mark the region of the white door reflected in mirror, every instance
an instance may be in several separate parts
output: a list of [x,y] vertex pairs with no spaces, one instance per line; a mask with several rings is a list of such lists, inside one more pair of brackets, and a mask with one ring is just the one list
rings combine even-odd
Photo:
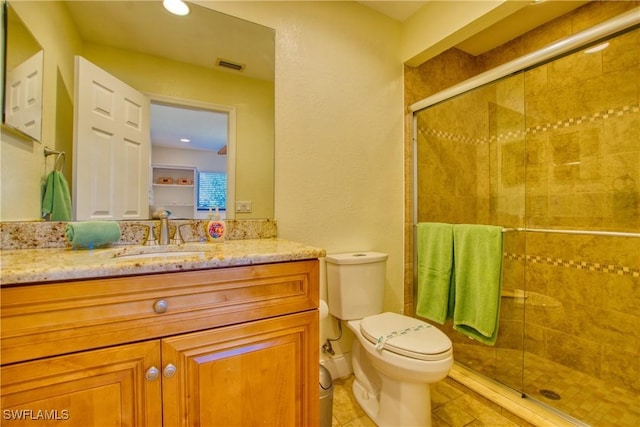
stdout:
[[7,71],[5,93],[5,124],[18,130],[37,141],[41,140],[42,122],[42,104],[43,66],[44,50],[40,51],[11,70]]
[[76,56],[76,79],[74,111],[73,206],[76,220],[102,219],[107,220],[147,219],[149,215],[148,197],[149,179],[150,128],[149,121],[150,101],[146,96],[85,59]]

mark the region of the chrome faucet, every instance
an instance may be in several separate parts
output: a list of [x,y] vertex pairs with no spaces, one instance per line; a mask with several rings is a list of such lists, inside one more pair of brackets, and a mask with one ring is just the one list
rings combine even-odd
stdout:
[[160,234],[158,244],[161,245],[168,245],[170,242],[170,231],[168,214],[165,210],[159,215],[160,219]]

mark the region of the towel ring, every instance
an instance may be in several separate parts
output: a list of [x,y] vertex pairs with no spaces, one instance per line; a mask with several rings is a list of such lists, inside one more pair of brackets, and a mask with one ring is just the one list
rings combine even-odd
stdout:
[[65,152],[61,152],[57,155],[54,166],[54,170],[62,173],[64,171],[65,161]]
[[64,170],[65,163],[65,159],[66,155],[64,151],[59,151],[53,150],[45,146],[44,151],[44,156],[46,157],[50,155],[57,155],[56,159],[54,163],[54,171],[63,172]]

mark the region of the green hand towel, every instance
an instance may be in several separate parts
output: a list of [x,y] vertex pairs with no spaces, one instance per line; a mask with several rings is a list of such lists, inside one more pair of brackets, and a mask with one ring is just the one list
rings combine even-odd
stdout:
[[71,210],[71,198],[68,184],[63,174],[58,171],[53,171],[48,175],[42,203],[42,213],[43,217],[49,214],[49,220],[54,221],[68,221],[72,219]]
[[91,249],[109,244],[119,240],[121,231],[118,222],[114,221],[82,221],[84,222],[67,223],[65,230],[65,236],[73,248],[87,248]]
[[494,345],[497,337],[500,302],[503,251],[502,246],[502,228],[497,226],[477,225],[466,225],[462,224],[453,226],[454,245],[455,305],[453,316],[454,329],[485,344]]
[[453,262],[453,228],[452,224],[436,223],[418,223],[417,228],[417,261],[418,265],[416,314],[444,325],[446,318],[450,318],[453,312],[452,307],[454,300],[452,293],[455,289],[451,286]]

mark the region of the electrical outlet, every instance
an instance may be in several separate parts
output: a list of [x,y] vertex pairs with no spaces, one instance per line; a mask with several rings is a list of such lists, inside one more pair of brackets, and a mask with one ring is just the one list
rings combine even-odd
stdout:
[[236,213],[250,213],[252,210],[252,202],[250,201],[236,201]]

